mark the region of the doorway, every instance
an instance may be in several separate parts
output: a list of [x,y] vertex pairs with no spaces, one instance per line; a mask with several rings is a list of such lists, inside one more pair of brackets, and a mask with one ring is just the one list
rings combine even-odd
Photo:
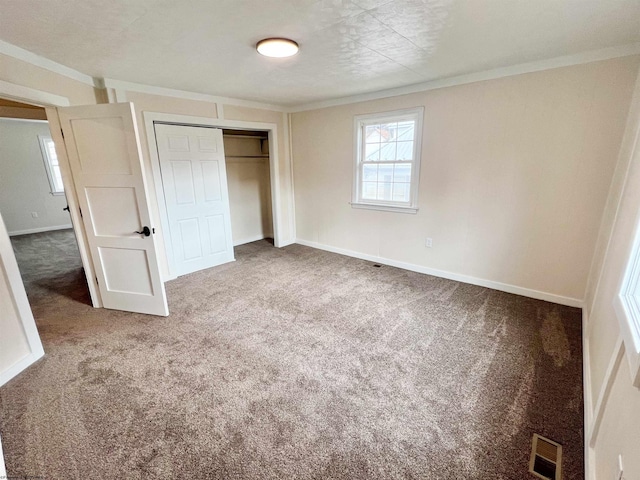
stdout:
[[89,305],[91,301],[76,237],[73,229],[58,160],[44,108],[0,98],[0,208],[32,308],[37,308],[38,303],[61,295]]

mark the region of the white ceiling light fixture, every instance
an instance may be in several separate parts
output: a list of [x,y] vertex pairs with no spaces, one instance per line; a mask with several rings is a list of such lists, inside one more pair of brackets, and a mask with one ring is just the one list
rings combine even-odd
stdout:
[[260,41],[256,44],[256,49],[261,55],[269,57],[280,58],[290,57],[298,53],[299,47],[295,41],[284,38],[268,38]]

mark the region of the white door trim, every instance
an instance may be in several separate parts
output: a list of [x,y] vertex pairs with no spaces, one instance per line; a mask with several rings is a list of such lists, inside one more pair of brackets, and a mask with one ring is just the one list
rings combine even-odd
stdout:
[[160,167],[160,161],[156,145],[156,139],[154,127],[154,122],[193,126],[199,126],[219,128],[264,131],[268,131],[269,147],[270,181],[271,188],[274,246],[279,247],[286,245],[282,238],[281,215],[281,201],[279,172],[278,131],[277,124],[271,123],[252,122],[173,114],[144,111],[143,115],[150,158],[159,210],[168,268],[168,276],[162,280],[166,281],[176,278],[171,244],[163,233],[169,231],[169,222]]
[[68,204],[70,208],[70,214],[86,278],[92,304],[96,308],[102,307],[102,301],[98,289],[84,229],[79,212],[79,205],[62,136],[61,129],[56,107],[70,106],[69,98],[0,80],[0,97],[12,100],[44,107],[46,112],[52,139],[55,144],[61,170],[63,183]]

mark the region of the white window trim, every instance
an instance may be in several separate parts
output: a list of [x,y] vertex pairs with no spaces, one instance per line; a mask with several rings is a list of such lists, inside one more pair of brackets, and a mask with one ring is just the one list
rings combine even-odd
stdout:
[[633,382],[636,387],[640,388],[640,221],[636,226],[636,231],[633,243],[619,291],[619,295],[614,298],[614,307],[620,326],[621,335],[623,340],[626,354],[629,364]]
[[48,141],[52,141],[52,137],[45,135],[38,135],[39,142],[47,176],[49,182],[51,195],[58,196],[66,195],[65,194],[64,190],[60,191],[56,190],[55,184],[54,177],[48,151],[45,142]]
[[[354,166],[353,185],[351,207],[356,208],[415,214],[418,210],[418,200],[422,143],[422,129],[424,113],[424,106],[415,108],[354,116]],[[403,205],[398,202],[390,202],[363,200],[361,196],[361,158],[363,147],[362,127],[373,120],[383,122],[389,120],[393,121],[402,119],[408,119],[415,120],[415,130],[412,174],[410,186],[411,190],[411,198],[409,204]]]

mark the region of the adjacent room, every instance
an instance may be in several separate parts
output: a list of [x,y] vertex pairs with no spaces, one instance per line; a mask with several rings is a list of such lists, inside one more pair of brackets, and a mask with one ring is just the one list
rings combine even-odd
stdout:
[[52,295],[68,296],[80,302],[89,303],[88,294],[79,252],[72,227],[55,149],[44,109],[16,102],[0,100],[0,161],[0,213],[5,222],[23,279],[29,286],[30,303],[34,304],[37,297],[48,297]]
[[0,478],[393,479],[636,479],[640,473],[640,1],[319,0],[258,2],[20,2],[0,1]]

